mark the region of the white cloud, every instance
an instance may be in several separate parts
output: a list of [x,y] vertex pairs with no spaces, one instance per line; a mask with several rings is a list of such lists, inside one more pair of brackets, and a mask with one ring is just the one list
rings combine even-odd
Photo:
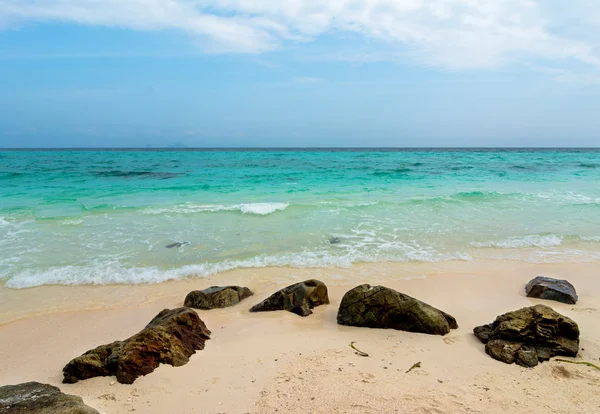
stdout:
[[393,50],[392,56],[400,55],[423,64],[449,69],[494,68],[514,62],[543,61],[572,61],[600,67],[600,39],[596,34],[600,28],[600,2],[591,0],[432,0],[0,0],[0,23],[12,25],[30,22],[57,21],[89,25],[122,27],[137,30],[153,30],[176,29],[199,36],[204,42],[204,49],[210,52],[230,52],[257,53],[281,48],[296,42],[310,42],[325,34],[350,33],[384,42]]

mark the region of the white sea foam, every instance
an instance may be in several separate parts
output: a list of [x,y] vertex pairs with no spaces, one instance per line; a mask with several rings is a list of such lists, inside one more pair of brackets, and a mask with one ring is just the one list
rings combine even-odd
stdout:
[[267,215],[275,212],[284,210],[290,205],[286,203],[252,203],[250,204],[240,204],[239,209],[245,214]]
[[231,205],[207,205],[187,203],[171,207],[163,208],[149,208],[142,211],[143,214],[155,215],[166,214],[188,214],[206,212],[239,211],[245,214],[266,215],[279,211],[285,210],[289,205],[288,203],[250,203]]
[[468,243],[474,247],[486,248],[490,247],[510,249],[534,247],[547,247],[560,246],[563,240],[561,236],[550,234],[552,235],[533,235],[509,237],[504,239],[479,242],[474,242]]
[[600,236],[581,236],[580,238],[582,241],[591,242],[600,242]]
[[404,261],[419,261],[434,262],[446,260],[471,260],[471,257],[463,253],[442,254],[437,252],[424,252],[418,255],[414,252],[402,255],[389,255],[371,256],[366,254],[356,253],[337,256],[331,254],[325,250],[320,251],[308,251],[275,255],[261,255],[242,260],[227,260],[215,263],[204,263],[171,269],[163,269],[156,267],[127,267],[115,261],[111,262],[99,262],[84,266],[67,266],[25,271],[10,276],[4,285],[9,288],[20,289],[44,285],[89,285],[162,283],[166,281],[196,277],[200,278],[235,269],[273,267],[312,268],[333,268],[337,267],[346,268],[357,262]]
[[67,219],[59,222],[60,225],[72,226],[76,226],[82,224],[83,224],[83,220],[79,219]]
[[2,217],[0,217],[0,227],[6,226],[10,224],[10,222],[4,218]]

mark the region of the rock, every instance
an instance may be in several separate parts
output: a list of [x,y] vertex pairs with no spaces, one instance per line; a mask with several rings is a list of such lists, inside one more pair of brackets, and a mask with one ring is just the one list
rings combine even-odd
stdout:
[[381,286],[372,287],[366,283],[347,292],[342,299],[337,316],[337,322],[342,325],[375,328],[394,329],[412,332],[441,335],[449,333],[451,329],[459,328],[455,318],[423,302],[389,288]]
[[218,308],[224,308],[232,306],[239,303],[240,301],[253,295],[253,293],[247,287],[231,286],[221,287],[216,286],[200,291],[192,291],[186,296],[184,305],[187,307],[206,310]]
[[312,308],[320,305],[329,304],[328,291],[326,285],[322,282],[314,279],[298,283],[287,287],[275,293],[260,303],[251,308],[249,312],[260,312],[269,311],[286,310],[304,317],[312,314]]
[[509,364],[516,363],[521,366],[530,367],[536,366],[540,361],[545,361],[556,355],[560,355],[573,357],[577,355],[579,346],[579,329],[577,324],[572,320],[543,305],[532,306],[498,316],[492,324],[476,327],[473,332],[480,341],[486,344],[485,352],[493,358]]
[[188,245],[192,244],[188,242],[175,242],[177,243],[173,243],[166,246],[165,247],[170,249],[175,248],[179,248]]
[[529,282],[526,287],[527,297],[537,298],[541,299],[552,300],[568,304],[576,304],[578,298],[574,286],[568,281],[539,276]]
[[49,385],[36,382],[22,383],[24,384],[4,386],[0,387],[0,414],[99,414],[98,411],[84,404],[82,399],[77,396],[62,393],[59,388]]
[[185,365],[194,351],[204,349],[205,341],[210,339],[210,332],[204,323],[192,309],[184,307],[171,310],[166,309],[159,313],[142,331],[123,341],[117,341],[110,344],[100,346],[69,362],[63,369],[63,383],[75,383],[82,380],[98,376],[108,376],[115,375],[118,382],[126,384],[131,384],[140,376],[151,373],[162,363],[171,365],[175,367]]
[[329,238],[328,242],[331,244],[337,244],[341,243],[341,239],[339,237],[333,236]]

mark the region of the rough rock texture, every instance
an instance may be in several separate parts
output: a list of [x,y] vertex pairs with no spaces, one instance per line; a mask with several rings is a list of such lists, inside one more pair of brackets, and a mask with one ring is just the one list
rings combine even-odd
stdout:
[[201,291],[192,291],[186,296],[184,306],[206,310],[218,308],[224,308],[232,306],[239,303],[240,301],[253,295],[253,293],[247,287],[231,286],[222,287],[214,286]]
[[579,346],[579,329],[577,324],[572,320],[543,305],[532,306],[498,316],[492,324],[476,327],[474,333],[480,341],[486,344],[486,353],[495,359],[509,364],[516,363],[521,366],[530,367],[536,366],[540,361],[545,361],[556,355],[561,355],[573,357],[577,355]]
[[0,387],[0,414],[99,414],[98,411],[85,405],[80,397],[72,395],[63,394],[59,388],[49,385],[36,382],[22,383],[24,384],[6,386]]
[[530,297],[556,301],[568,304],[576,304],[578,298],[574,286],[566,280],[562,280],[539,276],[529,282],[526,287],[527,296]]
[[320,305],[329,304],[328,291],[326,285],[322,282],[314,279],[298,283],[287,287],[275,293],[260,303],[251,308],[249,312],[258,312],[282,310],[286,310],[304,317],[312,314],[312,308]]
[[365,283],[349,291],[345,294],[340,305],[337,317],[337,324],[362,327],[394,329],[429,334],[444,335],[450,332],[450,329],[457,329],[458,325],[454,317],[412,297],[383,286],[372,287]]
[[204,349],[205,341],[210,339],[210,332],[204,323],[192,309],[184,307],[171,310],[166,309],[159,313],[142,331],[123,341],[117,341],[110,344],[100,346],[69,362],[63,369],[63,383],[75,383],[79,380],[100,376],[108,376],[115,375],[120,383],[131,384],[140,376],[151,373],[162,363],[177,366],[182,366],[188,362],[190,357],[195,351]]

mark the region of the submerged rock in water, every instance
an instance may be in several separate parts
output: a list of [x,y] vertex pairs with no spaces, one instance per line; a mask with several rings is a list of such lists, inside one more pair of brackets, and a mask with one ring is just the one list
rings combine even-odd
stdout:
[[538,276],[529,282],[526,287],[526,293],[528,297],[552,300],[568,304],[576,304],[578,298],[574,286],[566,280],[555,279],[541,276]]
[[170,249],[173,248],[177,248],[181,247],[192,244],[188,242],[175,242],[177,243],[173,243],[166,246],[165,247]]
[[239,303],[240,301],[253,295],[252,291],[246,287],[232,286],[228,286],[222,287],[214,286],[207,289],[199,291],[192,291],[186,296],[184,306],[205,310],[229,307]]
[[175,367],[185,365],[194,351],[204,349],[205,341],[210,339],[210,332],[194,310],[184,307],[171,310],[166,309],[159,313],[142,331],[123,341],[117,341],[110,344],[100,346],[70,361],[63,369],[63,383],[75,383],[82,380],[98,376],[109,376],[114,375],[120,383],[131,384],[140,376],[151,373],[162,363],[171,365]]
[[98,411],[84,404],[82,399],[77,396],[62,393],[59,388],[47,384],[43,384],[36,382],[30,382],[21,384],[4,386],[0,387],[0,414],[99,414]]
[[486,345],[485,349],[487,354],[493,358],[509,364],[516,363],[521,366],[530,367],[536,366],[539,362],[549,360],[552,356],[560,355],[573,357],[577,355],[579,346],[579,329],[577,324],[571,319],[556,312],[552,308],[542,305],[524,308],[498,316],[492,324],[476,327],[474,333],[478,339]]
[[341,239],[339,237],[333,236],[334,237],[330,237],[328,241],[331,244],[337,244],[341,243]]
[[372,287],[365,283],[349,291],[344,295],[337,314],[337,322],[342,325],[375,328],[394,329],[412,332],[441,335],[449,333],[451,329],[457,329],[458,325],[454,317],[427,304],[409,296],[383,286]]
[[322,282],[314,279],[298,283],[287,287],[275,293],[260,303],[251,308],[249,312],[260,312],[269,311],[286,310],[304,317],[312,314],[312,308],[320,305],[329,304],[328,291],[326,285]]

